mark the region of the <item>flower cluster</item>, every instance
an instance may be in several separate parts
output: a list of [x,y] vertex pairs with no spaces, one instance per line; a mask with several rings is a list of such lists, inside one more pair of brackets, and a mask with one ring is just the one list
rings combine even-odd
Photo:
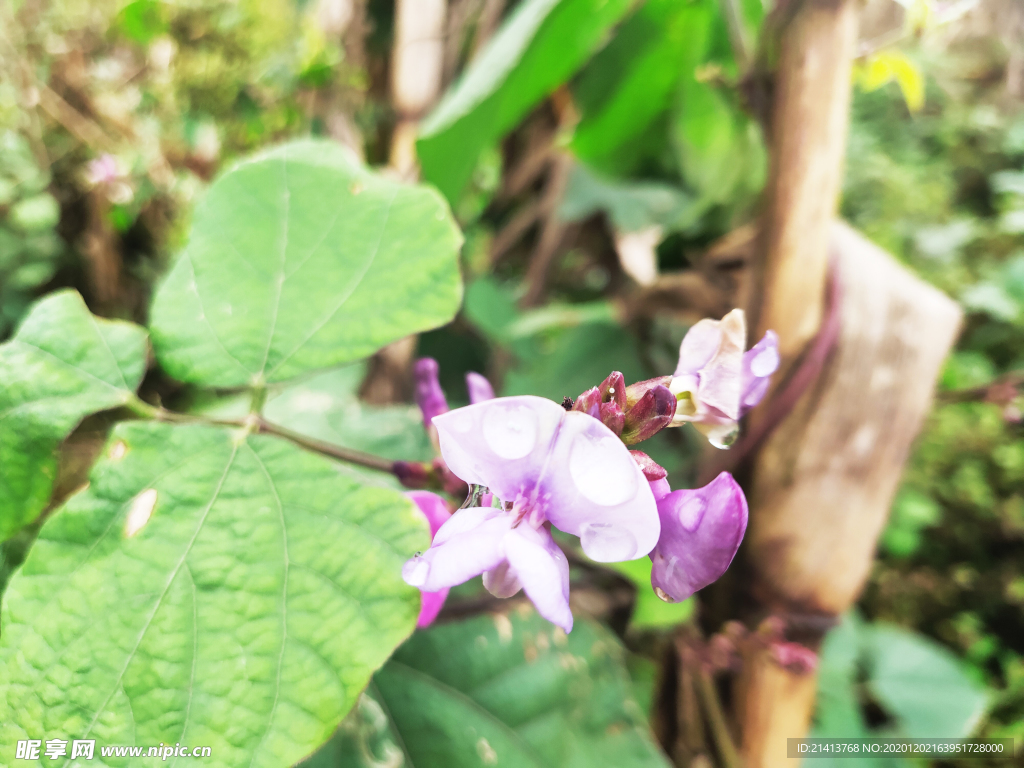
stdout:
[[721,446],[744,412],[761,399],[778,364],[776,336],[770,333],[750,351],[744,352],[745,322],[738,309],[719,321],[701,321],[683,339],[676,375],[627,385],[621,373],[613,372],[604,382],[562,405],[534,396],[495,398],[489,383],[476,373],[467,377],[472,405],[450,411],[438,382],[436,361],[425,359],[417,362],[417,398],[427,427],[436,438],[441,456],[436,466],[469,485],[471,502],[436,527],[438,496],[422,492],[413,498],[431,521],[433,539],[429,550],[410,559],[403,568],[404,580],[424,592],[421,627],[435,617],[449,588],[482,574],[485,587],[497,597],[509,597],[523,590],[543,617],[569,632],[574,621],[569,606],[569,564],[552,535],[553,528],[579,538],[583,553],[596,562],[617,562],[648,556],[652,559],[652,586],[661,599],[679,602],[720,577],[730,565],[745,532],[748,512],[743,492],[727,472],[702,488],[671,490],[664,469],[645,454],[628,448],[667,427],[691,421]]

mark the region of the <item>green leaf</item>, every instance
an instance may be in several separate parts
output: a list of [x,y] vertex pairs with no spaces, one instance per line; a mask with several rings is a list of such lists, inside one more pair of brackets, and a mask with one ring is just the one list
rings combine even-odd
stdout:
[[706,52],[709,29],[715,8],[711,1],[681,3],[676,0],[649,0],[624,23],[612,42],[596,56],[583,73],[574,89],[582,114],[572,141],[572,149],[579,157],[604,164],[613,163],[619,151],[631,152],[629,143],[634,141],[655,118],[669,109],[680,78],[687,69],[691,72]]
[[499,31],[422,125],[417,150],[424,178],[438,187],[451,202],[456,200],[472,173],[481,151],[505,135],[541,100],[570,78],[605,41],[610,29],[630,8],[633,0],[526,0],[519,4]]
[[[182,744],[211,746],[210,766],[279,766],[292,764],[322,744],[348,712],[373,673],[414,627],[421,600],[399,575],[403,560],[429,543],[425,521],[410,502],[396,491],[362,486],[339,473],[333,463],[272,437],[248,436],[213,427],[130,422],[116,428],[104,458],[94,469],[89,487],[48,520],[24,565],[11,580],[0,617],[0,744],[27,738],[95,738],[98,744]],[[96,764],[125,765],[127,761],[106,759]]]
[[284,145],[242,162],[219,178],[196,209],[189,242],[155,296],[151,326],[155,351],[166,372],[183,381],[223,388],[283,381],[309,371],[325,369],[367,356],[393,340],[446,323],[456,312],[462,295],[457,256],[462,237],[444,201],[433,190],[399,183],[364,169],[345,148],[330,142],[308,140]]
[[872,692],[885,709],[896,717],[901,734],[911,738],[958,738],[970,735],[985,711],[988,696],[964,672],[958,659],[948,650],[926,637],[891,626],[871,626],[867,641],[871,660],[868,684]]
[[626,182],[603,177],[578,163],[572,170],[564,197],[558,212],[560,218],[569,221],[583,220],[598,212],[606,212],[615,229],[620,232],[634,232],[653,226],[673,227],[686,222],[688,214],[693,207],[691,198],[678,188],[667,184],[655,182]]
[[630,626],[637,629],[664,629],[689,621],[693,615],[696,602],[692,597],[679,603],[670,603],[662,600],[654,593],[651,583],[652,561],[646,556],[637,560],[602,564],[626,576],[636,587],[636,602],[630,620]]
[[760,131],[752,120],[746,116],[717,89],[691,75],[682,79],[675,128],[676,147],[685,182],[700,195],[701,202],[709,205],[733,202],[759,190],[764,182],[766,170],[766,156]]
[[645,369],[638,357],[636,340],[629,331],[611,321],[585,323],[574,327],[555,331],[548,343],[543,344],[535,356],[508,372],[502,395],[532,394],[559,401],[566,396],[574,398],[585,390],[598,384],[613,370],[620,370],[628,381],[637,381],[647,378]]
[[[614,636],[591,620],[579,618],[568,637],[524,605],[522,610],[440,625],[414,635],[377,674],[370,692],[390,721],[395,746],[404,751],[405,765],[421,768],[457,768],[483,765],[580,768],[604,765],[620,768],[666,768],[669,764],[653,741],[625,666],[625,651]],[[336,763],[318,765],[370,765],[370,762]],[[337,739],[351,740],[343,729]],[[379,735],[384,729],[378,726],[370,732]]]
[[48,503],[56,474],[58,445],[86,415],[127,404],[145,372],[146,336],[144,330],[129,323],[93,318],[78,293],[63,291],[51,294],[35,304],[12,339],[0,346],[0,527],[0,542],[36,519]]

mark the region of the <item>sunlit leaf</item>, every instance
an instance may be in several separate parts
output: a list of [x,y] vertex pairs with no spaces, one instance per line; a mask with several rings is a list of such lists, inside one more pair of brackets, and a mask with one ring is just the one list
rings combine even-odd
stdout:
[[[340,474],[333,463],[275,438],[239,435],[220,428],[132,422],[120,425],[109,440],[106,457],[94,468],[89,488],[75,496],[45,524],[26,562],[10,582],[0,616],[0,744],[28,738],[96,739],[99,745],[155,745],[161,742],[211,746],[207,766],[289,766],[324,743],[350,709],[374,671],[413,629],[421,598],[400,579],[402,561],[428,544],[425,521],[405,497],[394,491],[363,486]],[[81,765],[129,765],[129,759],[101,759],[98,747],[94,760]]]
[[61,290],[35,304],[12,340],[0,345],[0,542],[39,516],[49,500],[56,475],[58,444],[89,414],[123,405],[131,399],[145,371],[146,337],[144,330],[129,323],[93,318],[78,293]]
[[213,184],[196,209],[189,242],[154,297],[151,327],[154,346],[162,367],[178,380],[225,388],[279,381],[365,357],[393,340],[446,323],[456,312],[462,295],[457,255],[461,236],[444,201],[430,189],[402,184],[366,170],[348,150],[330,141],[301,141],[281,146],[237,164]]

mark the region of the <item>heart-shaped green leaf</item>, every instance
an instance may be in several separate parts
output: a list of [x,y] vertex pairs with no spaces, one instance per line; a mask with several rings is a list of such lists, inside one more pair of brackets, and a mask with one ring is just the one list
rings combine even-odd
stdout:
[[189,242],[158,291],[152,309],[151,328],[155,351],[164,370],[181,380],[214,387],[234,387],[279,381],[365,357],[398,338],[444,324],[455,315],[462,295],[457,254],[462,238],[443,199],[430,188],[406,185],[368,171],[346,149],[332,142],[307,140],[284,145],[237,164],[214,183],[196,209]]
[[205,766],[289,766],[327,740],[356,700],[372,674],[414,627],[420,601],[418,592],[401,582],[402,561],[428,543],[427,525],[413,505],[398,492],[358,485],[326,460],[275,438],[243,435],[212,427],[127,423],[116,428],[105,457],[93,470],[90,486],[47,521],[26,562],[10,582],[0,617],[0,745],[28,738],[96,739],[96,764],[123,765],[128,761],[101,757],[101,746],[176,744],[212,747]]
[[145,371],[146,335],[143,329],[129,323],[93,318],[78,293],[63,290],[49,295],[33,307],[13,338],[0,346],[0,542],[20,528],[36,519],[48,503],[56,476],[58,444],[89,414],[123,405],[131,399]]
[[579,616],[569,636],[524,605],[508,614],[481,616],[463,622],[443,624],[415,634],[375,676],[369,692],[329,745],[301,768],[351,768],[400,763],[419,768],[456,768],[484,766],[567,767],[667,768],[668,762],[653,741],[624,664],[625,651],[614,635],[590,620]]

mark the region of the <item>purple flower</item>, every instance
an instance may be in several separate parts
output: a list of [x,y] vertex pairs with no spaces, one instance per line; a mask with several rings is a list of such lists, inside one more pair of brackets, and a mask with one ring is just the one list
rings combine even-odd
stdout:
[[742,490],[729,473],[723,472],[704,488],[671,491],[665,478],[651,482],[661,521],[661,535],[656,547],[650,554],[652,561],[652,585],[658,597],[669,602],[681,601],[721,577],[732,562],[745,532],[748,518],[747,504]]
[[565,629],[571,627],[568,605],[568,573],[563,556],[550,536],[547,523],[580,538],[584,552],[598,562],[629,560],[650,552],[658,540],[660,528],[656,502],[644,474],[622,442],[603,423],[581,412],[568,412],[554,402],[537,397],[526,396],[495,399],[461,408],[435,418],[442,455],[450,471],[469,484],[487,487],[500,501],[501,509],[477,507],[460,511],[442,528],[429,552],[408,562],[402,572],[408,583],[430,590],[453,586],[483,573],[485,586],[500,596],[522,587],[544,616]]
[[421,556],[409,560],[403,568],[403,576],[408,583],[423,590],[441,590],[483,574],[485,587],[497,597],[511,597],[522,588],[543,617],[569,632],[574,622],[569,607],[569,571],[567,559],[544,526],[537,528],[525,522],[516,525],[516,517],[502,510],[480,507],[459,510],[438,532],[430,549]]
[[432,358],[421,358],[414,364],[415,392],[415,399],[422,413],[425,427],[429,428],[434,418],[448,411],[447,401],[439,382],[439,367],[437,361]]
[[740,409],[741,416],[760,402],[768,391],[771,376],[779,368],[778,335],[770,329],[759,342],[743,355],[742,391]]
[[779,364],[777,335],[771,331],[751,350],[744,352],[746,340],[746,325],[743,311],[736,308],[719,321],[701,320],[691,328],[682,341],[678,365],[668,387],[678,401],[673,421],[674,426],[691,421],[716,447],[725,448],[733,442],[738,428],[738,422],[745,412],[758,403],[767,391],[770,377]]
[[[446,521],[450,519],[451,515],[444,500],[436,494],[424,491],[413,491],[406,494],[417,506],[427,519],[430,528],[432,540]],[[436,618],[444,604],[448,593],[448,587],[435,591],[421,593],[421,607],[416,626],[422,628],[429,626]]]
[[501,398],[461,408],[435,419],[441,452],[451,472],[468,483],[485,486],[501,500],[511,503],[513,515],[529,519],[535,528],[547,520],[561,530],[580,537],[584,551],[595,561],[606,562],[632,559],[649,552],[657,540],[659,528],[654,500],[643,474],[621,441],[603,423],[582,413],[568,412],[551,400],[530,396]]
[[488,379],[478,373],[470,371],[466,375],[466,383],[471,405],[489,400],[494,399],[495,395],[493,388]]

